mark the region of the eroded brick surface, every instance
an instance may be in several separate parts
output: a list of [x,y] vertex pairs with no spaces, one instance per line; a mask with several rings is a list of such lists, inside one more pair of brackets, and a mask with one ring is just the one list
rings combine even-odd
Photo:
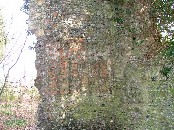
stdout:
[[[36,49],[36,61],[37,77],[35,81],[35,85],[39,90],[42,100],[38,111],[39,115],[40,127],[44,127],[48,122],[48,124],[52,121],[65,119],[70,108],[79,101],[78,96],[80,95],[83,97],[92,95],[101,97],[104,95],[108,96],[113,96],[121,102],[123,109],[133,111],[137,108],[139,110],[146,102],[141,91],[148,86],[143,86],[142,76],[148,67],[144,65],[144,56],[148,51],[147,44],[152,44],[152,40],[149,40],[150,34],[144,35],[144,32],[148,30],[151,26],[150,20],[145,24],[140,24],[142,19],[144,20],[148,15],[144,7],[144,15],[139,15],[138,9],[140,9],[147,4],[142,1],[138,4],[137,9],[132,11],[136,12],[130,16],[126,14],[124,15],[125,21],[125,29],[120,29],[123,24],[111,21],[112,13],[112,8],[108,1],[90,0],[30,0],[30,7],[29,30],[35,34],[37,38]],[[144,117],[141,110],[135,113],[140,116],[134,117],[130,114],[130,120],[135,119],[130,124],[138,123],[140,119]],[[140,39],[144,40],[145,44],[135,47],[135,46],[132,40],[135,34]],[[131,28],[136,27],[136,34],[129,32],[128,26]],[[122,5],[126,9],[131,8],[136,3],[132,3],[132,5]],[[148,22],[149,26],[145,26]]]

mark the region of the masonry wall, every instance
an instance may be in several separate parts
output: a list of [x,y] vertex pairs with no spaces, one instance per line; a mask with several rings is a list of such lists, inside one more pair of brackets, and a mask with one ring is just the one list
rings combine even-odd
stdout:
[[[147,30],[147,28],[151,28],[151,24],[149,21],[149,25],[143,24],[139,24],[139,21],[148,17],[146,10],[140,18],[137,10],[131,15],[124,14],[125,21],[125,25],[122,29],[122,23],[112,20],[113,11],[112,13],[113,7],[108,1],[92,0],[31,0],[29,5],[30,11],[29,26],[29,30],[37,36],[37,42],[35,46],[36,56],[36,61],[37,77],[35,80],[35,85],[38,89],[41,96],[41,102],[38,111],[38,128],[49,129],[51,128],[56,129],[65,129],[65,127],[73,127],[77,129],[87,128],[96,129],[104,128],[117,129],[128,128],[133,129],[140,124],[146,115],[145,105],[148,103],[148,97],[147,85],[144,85],[143,81],[149,79],[145,72],[147,67],[144,61],[147,59],[145,54],[147,53],[149,48],[145,46],[152,43],[153,36],[149,34],[145,36],[143,32]],[[136,35],[137,39],[144,40],[145,44],[141,46],[135,46],[133,36]],[[147,4],[143,1],[138,3],[138,10],[142,9]],[[128,11],[131,7],[130,2],[129,4],[121,5]],[[134,33],[127,30],[132,26],[137,29]],[[136,5],[133,2],[131,6]],[[70,126],[66,123],[69,122]]]

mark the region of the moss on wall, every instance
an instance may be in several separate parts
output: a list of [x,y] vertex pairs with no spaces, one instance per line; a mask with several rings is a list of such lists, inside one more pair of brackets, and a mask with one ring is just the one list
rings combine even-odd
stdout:
[[[31,0],[30,5],[30,25],[29,29],[36,35],[38,40],[36,46],[36,60],[37,76],[35,83],[41,95],[41,102],[38,111],[38,127],[45,129],[114,129],[132,129],[130,130],[150,128],[161,119],[167,117],[154,113],[153,109],[158,109],[150,104],[154,101],[158,101],[152,94],[157,94],[156,90],[164,78],[159,72],[162,67],[162,65],[146,57],[149,51],[149,47],[156,44],[154,37],[149,30],[153,31],[152,22],[149,18],[148,10],[145,9],[142,16],[140,12],[143,7],[149,5],[141,1],[137,1],[119,4],[117,8],[107,1],[91,0],[77,0],[71,1],[67,0],[39,1]],[[166,101],[170,99],[172,95],[167,97],[165,92],[160,91],[159,95],[166,97]],[[153,120],[155,116],[159,116],[158,121]],[[162,107],[162,112],[167,112]],[[145,24],[141,20],[146,20]],[[161,103],[165,106],[161,101],[157,106]]]

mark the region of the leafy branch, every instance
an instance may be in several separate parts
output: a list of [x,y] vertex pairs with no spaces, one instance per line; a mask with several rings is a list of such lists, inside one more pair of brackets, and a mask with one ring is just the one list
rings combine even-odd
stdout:
[[8,78],[11,70],[18,62],[21,56],[25,46],[26,44],[27,38],[27,36],[23,45],[17,58],[14,64],[9,68],[5,77],[3,85],[0,91],[0,96],[1,96],[5,88],[8,81]]

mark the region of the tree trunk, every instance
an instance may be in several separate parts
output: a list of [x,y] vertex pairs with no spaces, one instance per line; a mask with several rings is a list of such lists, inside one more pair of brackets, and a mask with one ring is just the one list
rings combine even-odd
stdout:
[[149,46],[156,44],[154,28],[148,12],[150,8],[150,4],[144,0],[135,0],[134,3],[121,1],[116,4],[110,1],[94,0],[36,0],[31,0],[30,7],[29,30],[33,32],[37,37],[37,44],[35,44],[37,77],[35,81],[35,85],[38,89],[41,96],[41,100],[38,111],[38,128],[47,130],[52,129],[58,130],[59,129],[111,129],[134,129],[137,127],[141,128],[146,116],[146,111],[145,107],[148,103],[148,95],[147,84],[149,77],[145,73],[148,67],[148,60],[155,55],[147,52],[151,52]]

